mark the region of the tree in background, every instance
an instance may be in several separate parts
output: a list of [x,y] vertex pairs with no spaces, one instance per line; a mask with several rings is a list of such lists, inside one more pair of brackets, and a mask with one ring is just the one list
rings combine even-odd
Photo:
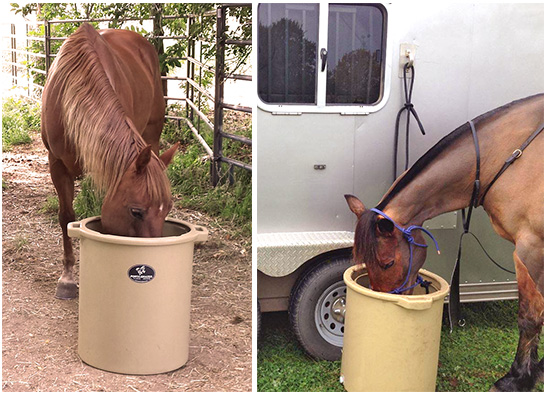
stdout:
[[[210,13],[218,6],[213,3],[45,3],[30,3],[23,5],[11,3],[12,11],[23,16],[35,15],[38,21],[85,19],[111,19],[107,28],[126,28],[137,32],[148,38],[158,52],[162,75],[166,75],[171,69],[182,66],[181,59],[187,55],[188,44],[196,40],[201,40],[203,64],[215,58],[216,25],[214,14]],[[228,7],[228,16],[233,18],[235,22],[228,34],[230,38],[238,40],[250,40],[252,36],[252,14],[251,7]],[[234,73],[245,63],[251,52],[250,46],[227,46],[226,58],[227,74]],[[67,37],[79,27],[80,23],[51,24],[51,37]],[[187,36],[187,40],[177,39],[174,44],[165,47],[163,41],[154,36]],[[29,50],[36,53],[44,53],[43,42],[34,41]],[[214,74],[204,69],[202,85],[207,86],[211,84]],[[45,70],[45,62],[43,58],[39,58],[27,66]],[[45,81],[43,75],[36,73],[33,77],[35,82],[43,86]],[[37,29],[29,34],[44,37],[44,26],[40,25]],[[51,52],[56,53],[63,42],[51,41]],[[152,18],[152,28],[145,29],[144,21]],[[123,26],[126,19],[137,19],[133,24]],[[174,19],[163,19],[165,15],[181,17]],[[191,26],[188,26],[188,16],[193,16]],[[95,27],[99,27],[99,22],[91,22]]]

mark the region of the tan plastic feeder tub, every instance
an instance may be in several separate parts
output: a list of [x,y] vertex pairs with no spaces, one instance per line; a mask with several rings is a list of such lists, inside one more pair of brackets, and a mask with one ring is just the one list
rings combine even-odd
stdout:
[[371,392],[376,391],[435,391],[444,299],[449,291],[449,285],[444,279],[426,270],[418,271],[424,280],[432,282],[429,294],[425,294],[425,288],[416,287],[413,296],[407,296],[376,292],[368,288],[369,284],[368,274],[362,266],[352,266],[344,272],[344,280],[347,286],[345,321],[341,373],[341,380],[346,390]]
[[168,218],[164,224],[163,237],[151,238],[121,237],[101,233],[100,217],[93,217],[68,224],[68,236],[80,238],[79,330],[78,352],[82,360],[93,367],[124,374],[152,374],[172,371],[182,366],[188,361],[191,288],[194,243],[207,240],[208,233],[206,229],[183,221]]

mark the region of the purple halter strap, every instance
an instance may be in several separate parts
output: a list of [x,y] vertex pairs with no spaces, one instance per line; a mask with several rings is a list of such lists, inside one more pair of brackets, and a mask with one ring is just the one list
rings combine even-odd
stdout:
[[413,285],[405,287],[409,280],[410,275],[412,266],[413,254],[413,246],[423,247],[427,248],[427,244],[420,244],[416,242],[411,234],[413,230],[419,230],[424,232],[432,239],[435,244],[438,254],[440,254],[438,243],[430,232],[424,228],[420,226],[412,225],[406,228],[404,228],[398,224],[392,219],[379,209],[373,208],[370,210],[384,217],[392,222],[396,228],[402,232],[404,237],[409,244],[410,252],[409,264],[407,273],[406,278],[403,284],[388,293],[395,294],[400,294],[405,291],[413,288],[419,285],[425,285],[426,283],[419,274],[417,278],[417,282]]

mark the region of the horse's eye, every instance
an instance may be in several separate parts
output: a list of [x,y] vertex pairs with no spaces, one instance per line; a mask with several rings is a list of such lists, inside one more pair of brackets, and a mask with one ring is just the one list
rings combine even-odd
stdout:
[[387,270],[388,269],[394,265],[394,259],[393,261],[389,262],[391,263],[384,264],[380,267],[384,270]]
[[135,208],[131,208],[130,210],[132,217],[138,220],[143,220],[144,216],[144,211],[141,209]]

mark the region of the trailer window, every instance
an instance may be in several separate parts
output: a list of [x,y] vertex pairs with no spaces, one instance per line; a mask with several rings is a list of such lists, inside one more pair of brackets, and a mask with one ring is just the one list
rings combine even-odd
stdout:
[[[306,109],[313,110],[335,108],[343,112],[342,107],[354,106],[369,107],[378,103],[382,100],[385,70],[387,13],[382,6],[371,4],[335,4],[262,3],[258,5],[258,96],[264,104],[276,104],[278,108],[284,106],[307,105]],[[326,51],[326,58],[322,56]]]
[[331,5],[329,7],[329,17],[327,91],[326,104],[371,104],[377,102],[380,98],[383,51],[383,16],[381,10],[371,5]]
[[317,64],[316,59],[318,40],[319,4],[260,4],[258,8],[259,19],[258,36],[259,43],[258,48],[258,89],[260,98],[266,103],[287,103],[314,104],[316,100],[316,72]]

